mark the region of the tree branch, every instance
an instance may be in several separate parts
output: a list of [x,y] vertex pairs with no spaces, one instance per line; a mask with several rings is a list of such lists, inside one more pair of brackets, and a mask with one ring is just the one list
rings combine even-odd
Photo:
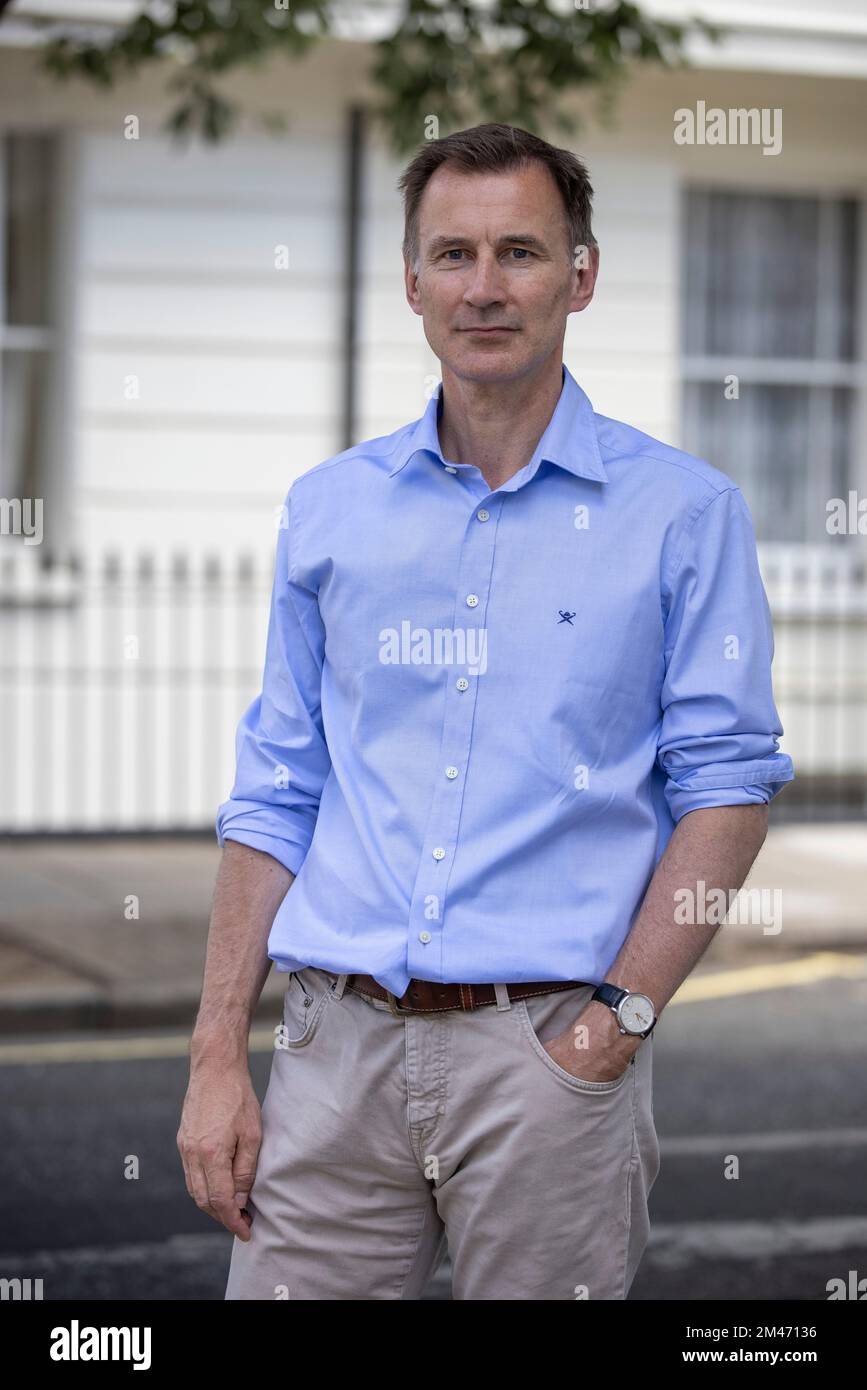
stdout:
[[[587,9],[552,8],[549,0],[495,0],[482,6],[477,0],[405,0],[393,34],[377,42],[371,76],[378,97],[371,115],[382,122],[394,153],[400,155],[419,145],[432,115],[445,132],[480,121],[501,121],[535,129],[551,123],[564,132],[577,126],[557,100],[584,86],[596,90],[602,119],[610,110],[613,95],[633,66],[649,63],[666,66],[682,62],[685,35],[700,32],[714,39],[723,31],[698,19],[680,24],[652,19],[627,0],[616,0]],[[63,34],[48,45],[43,61],[57,78],[76,76],[105,87],[157,60],[177,63],[168,85],[178,98],[166,124],[177,136],[198,134],[210,142],[222,138],[237,120],[239,109],[219,91],[219,78],[235,69],[252,66],[275,54],[298,59],[320,40],[334,33],[339,0],[292,0],[290,8],[277,8],[272,0],[176,0],[155,15],[146,9],[106,42]],[[278,113],[262,118],[267,126],[280,123]]]

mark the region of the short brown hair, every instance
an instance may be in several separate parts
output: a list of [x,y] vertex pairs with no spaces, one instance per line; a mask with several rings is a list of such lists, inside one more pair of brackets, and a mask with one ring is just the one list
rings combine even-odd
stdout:
[[398,188],[404,196],[405,231],[402,251],[416,271],[419,257],[418,226],[419,207],[424,189],[434,172],[446,162],[466,172],[505,172],[522,166],[533,160],[542,163],[551,174],[561,194],[569,233],[569,256],[571,262],[576,246],[596,246],[591,227],[593,191],[585,164],[568,150],[558,148],[521,128],[499,123],[487,123],[470,128],[424,144],[398,180]]

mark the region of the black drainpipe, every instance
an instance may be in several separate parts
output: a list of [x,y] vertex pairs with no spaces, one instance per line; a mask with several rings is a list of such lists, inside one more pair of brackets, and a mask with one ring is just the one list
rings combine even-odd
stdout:
[[356,423],[357,391],[356,356],[360,290],[361,198],[365,128],[365,112],[363,107],[354,105],[348,109],[347,135],[345,250],[345,294],[343,320],[343,360],[341,430],[342,436],[341,450],[352,447],[357,442]]

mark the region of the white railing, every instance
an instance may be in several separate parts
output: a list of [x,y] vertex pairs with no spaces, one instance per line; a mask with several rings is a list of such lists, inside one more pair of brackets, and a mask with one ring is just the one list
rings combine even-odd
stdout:
[[0,572],[0,831],[200,829],[212,826],[217,806],[227,795],[233,778],[234,732],[238,717],[260,686],[272,568],[272,559],[176,556],[163,559],[107,555],[53,568],[35,581],[28,556],[5,557]]
[[774,808],[782,818],[864,817],[867,813],[867,553],[862,543],[818,547],[761,545],[760,554],[762,573],[774,620],[775,652],[773,668],[775,698],[785,732],[782,746],[793,757],[797,780],[780,797]]
[[[228,794],[234,775],[234,731],[242,711],[260,689],[273,561],[272,556],[167,557],[105,555],[45,568],[31,549],[0,555],[0,833],[212,830],[217,806]],[[775,620],[774,689],[785,733],[782,746],[794,759],[798,779],[774,802],[774,814],[787,818],[867,815],[867,584],[864,560],[854,553],[761,547],[762,571]]]

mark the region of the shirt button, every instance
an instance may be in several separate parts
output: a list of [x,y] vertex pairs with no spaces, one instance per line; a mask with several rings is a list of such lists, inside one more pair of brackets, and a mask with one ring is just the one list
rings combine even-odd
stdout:
[[430,932],[424,930],[419,933],[419,941],[424,944],[428,944],[432,938]]
[[453,766],[446,767],[446,776],[450,779],[454,779],[459,775],[459,771],[457,767]]
[[469,687],[469,682],[465,677],[461,677],[456,680],[456,688],[460,691],[464,691]]
[[466,602],[467,606],[474,607],[478,605],[479,601],[479,597],[475,594],[470,593],[466,598]]
[[445,856],[445,849],[441,847],[436,847],[432,852],[434,858],[438,860],[442,860]]
[[444,468],[447,473],[453,474],[457,474],[457,469],[453,466],[448,465],[444,465]]
[[477,518],[480,522],[484,522],[488,520],[490,515],[489,511],[483,508],[479,510],[476,514]]

